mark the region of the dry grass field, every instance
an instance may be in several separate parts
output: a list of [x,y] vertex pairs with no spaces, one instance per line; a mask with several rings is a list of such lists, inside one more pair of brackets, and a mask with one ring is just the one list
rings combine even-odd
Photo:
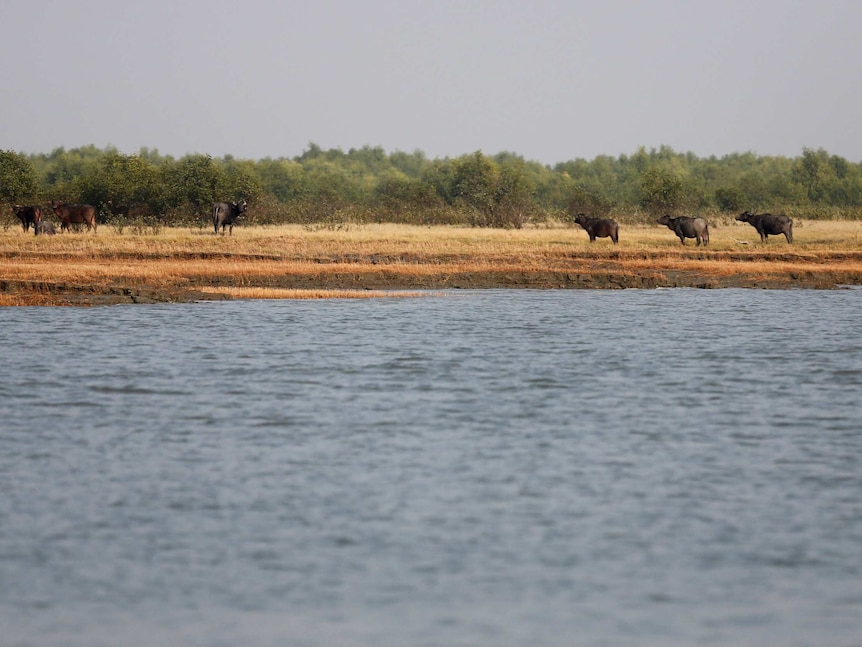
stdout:
[[711,226],[711,245],[697,248],[692,239],[683,247],[671,231],[661,226],[621,226],[619,246],[603,238],[590,245],[586,232],[578,228],[555,226],[511,230],[393,225],[356,225],[343,228],[306,228],[296,225],[265,227],[235,227],[233,236],[214,235],[209,229],[165,229],[149,234],[122,232],[103,225],[97,234],[82,232],[37,237],[12,227],[0,231],[0,305],[76,305],[239,298],[317,298],[423,294],[425,290],[508,287],[549,288],[708,287],[830,288],[843,284],[862,284],[862,223],[846,221],[797,221],[794,227],[795,243],[789,246],[782,237],[772,237],[765,246],[750,225],[729,222]]

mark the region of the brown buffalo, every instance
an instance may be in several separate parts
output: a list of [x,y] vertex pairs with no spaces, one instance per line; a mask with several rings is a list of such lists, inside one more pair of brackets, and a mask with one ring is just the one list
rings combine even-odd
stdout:
[[97,229],[96,216],[96,210],[94,206],[90,205],[75,205],[66,204],[60,201],[52,201],[51,205],[55,214],[60,220],[61,231],[68,231],[71,224],[82,224],[86,225],[88,232],[91,228],[95,233]]
[[19,219],[25,232],[29,230],[30,226],[41,221],[42,217],[42,208],[37,205],[19,206],[21,205],[13,205],[12,209],[14,213]]

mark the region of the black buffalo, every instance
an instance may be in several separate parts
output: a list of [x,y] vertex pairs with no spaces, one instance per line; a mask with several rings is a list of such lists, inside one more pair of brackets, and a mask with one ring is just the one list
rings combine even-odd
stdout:
[[25,232],[29,230],[30,226],[41,221],[42,217],[42,207],[35,205],[22,206],[14,204],[12,208],[14,213],[19,219]]
[[696,238],[696,244],[701,246],[701,240],[705,246],[709,244],[709,230],[707,222],[703,219],[684,216],[673,218],[668,215],[664,215],[657,220],[658,224],[666,225],[670,229],[679,237],[681,244],[685,245],[685,238]]
[[71,224],[85,224],[88,230],[92,229],[95,233],[97,229],[96,216],[96,208],[91,205],[66,204],[60,201],[53,201],[51,204],[55,214],[60,220],[61,231],[68,231]]
[[784,234],[788,243],[793,243],[792,219],[786,215],[780,214],[753,214],[746,211],[736,217],[736,221],[746,222],[754,226],[757,231],[760,235],[762,243],[767,243],[768,235],[775,235]]
[[232,231],[233,225],[239,216],[247,210],[247,204],[245,200],[241,200],[237,203],[218,202],[213,205],[212,214],[215,233],[218,234],[220,227],[223,235],[225,227],[229,227],[229,234],[232,235]]
[[54,235],[55,231],[54,224],[49,221],[41,221],[34,223],[34,235],[37,236],[41,234],[46,235]]
[[591,243],[595,241],[597,237],[610,237],[614,244],[618,244],[618,223],[612,219],[602,219],[581,213],[576,216],[574,222],[580,225],[588,234]]

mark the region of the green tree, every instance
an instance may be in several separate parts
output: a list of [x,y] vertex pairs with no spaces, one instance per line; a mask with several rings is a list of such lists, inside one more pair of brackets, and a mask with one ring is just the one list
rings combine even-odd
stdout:
[[422,175],[422,181],[433,188],[436,194],[450,206],[454,206],[456,201],[455,188],[455,172],[456,162],[452,160],[447,159],[433,161]]
[[745,195],[741,189],[737,186],[725,186],[718,188],[715,192],[715,201],[717,206],[724,212],[734,212],[739,211],[745,208],[746,200]]
[[13,204],[28,201],[35,197],[38,191],[38,178],[33,166],[25,156],[10,150],[0,151],[0,199]]
[[346,203],[357,202],[361,199],[362,189],[351,175],[347,166],[340,162],[328,160],[323,156],[318,156],[303,164],[306,192],[306,198],[313,200],[319,200],[342,205]]
[[794,177],[805,189],[808,199],[815,204],[821,202],[825,196],[826,177],[826,169],[828,165],[827,156],[824,150],[816,151],[804,147],[803,153],[794,170]]
[[[107,153],[92,146],[85,146],[67,151],[61,147],[56,149],[41,160],[43,184],[52,193],[63,197],[70,198],[66,193],[76,191],[75,184],[82,177],[96,172],[100,158]],[[79,199],[76,194],[75,199]]]
[[224,170],[208,155],[195,154],[183,157],[176,163],[167,165],[163,172],[166,200],[167,205],[171,207],[190,207],[197,217],[208,213],[213,203],[222,200],[226,193],[227,180]]
[[224,183],[225,199],[233,200],[238,199],[245,199],[251,204],[260,199],[263,193],[263,183],[257,171],[253,162],[245,160],[231,160],[224,163]]
[[115,151],[109,151],[99,160],[96,168],[92,169],[77,179],[76,184],[79,188],[78,194],[83,201],[92,204],[107,204],[109,201],[118,206],[123,205],[129,207],[145,206],[155,213],[160,213],[164,205],[164,197],[161,184],[161,172],[159,168],[137,155],[125,155]]
[[523,159],[518,158],[504,162],[499,168],[494,195],[494,221],[492,225],[496,227],[510,227],[521,228],[526,220],[527,216],[532,210],[532,201],[535,191],[535,184],[529,176]]
[[256,172],[262,183],[262,190],[272,194],[279,202],[288,202],[297,201],[304,197],[306,190],[303,166],[298,162],[287,159],[272,159],[268,158],[258,162],[255,166]]
[[535,200],[539,206],[548,209],[564,209],[568,208],[571,194],[578,186],[568,173],[546,169],[545,173],[537,179],[536,184]]
[[391,210],[395,210],[422,207],[439,207],[442,201],[430,185],[417,179],[410,178],[398,171],[393,170],[380,178],[374,190],[375,204]]
[[516,226],[540,213],[578,211],[599,213],[613,207],[623,212],[641,207],[653,212],[705,209],[717,205],[724,210],[789,208],[815,205],[817,213],[853,213],[862,206],[862,166],[821,150],[806,149],[796,158],[761,156],[748,152],[702,158],[664,146],[648,150],[642,147],[629,156],[572,159],[551,167],[523,159],[518,153],[504,151],[488,157],[480,152],[452,159],[428,160],[421,151],[387,153],[380,147],[324,150],[312,142],[299,157],[288,159],[254,161],[191,155],[178,160],[143,147],[137,155],[122,155],[115,149],[90,146],[26,156],[5,152],[6,175],[12,155],[15,166],[29,161],[38,185],[20,190],[7,178],[1,178],[0,193],[24,202],[28,194],[74,201],[126,203],[149,206],[153,212],[180,216],[208,212],[212,201],[243,198],[266,206],[259,216],[273,223],[284,217],[294,222],[309,222],[324,217],[388,218],[412,222],[465,222],[485,226]]
[[751,170],[739,176],[737,184],[743,195],[744,201],[744,208],[749,209],[756,209],[770,203],[770,194],[771,190],[765,174],[760,170]]
[[609,214],[613,205],[601,195],[595,192],[588,190],[582,186],[576,186],[570,193],[566,206],[566,212],[569,219],[573,220],[578,214],[583,213],[592,216],[603,217]]
[[509,155],[505,156],[503,164],[499,164],[478,151],[472,154],[454,160],[448,169],[441,167],[438,176],[443,193],[454,206],[468,208],[470,216],[469,220],[474,226],[497,227],[521,227],[532,208],[532,201],[535,191],[535,185],[528,173],[523,159]]
[[847,177],[850,167],[850,163],[845,158],[834,155],[829,158],[829,164],[837,178],[842,180]]
[[411,154],[400,151],[396,151],[389,155],[389,159],[392,166],[403,173],[407,176],[413,178],[420,178],[425,170],[429,166],[429,162],[423,152],[417,149]]
[[442,209],[445,203],[430,184],[419,179],[408,177],[402,172],[392,169],[384,176],[380,178],[374,190],[374,198],[373,207],[380,214],[377,218],[402,222],[430,224],[430,219]]
[[456,201],[472,209],[474,213],[472,221],[474,225],[483,226],[494,226],[495,220],[494,212],[497,203],[496,196],[498,174],[496,166],[492,161],[483,155],[480,150],[471,155],[460,158],[455,161],[452,182],[452,194]]
[[296,161],[302,163],[307,161],[321,158],[325,158],[326,155],[320,146],[311,141],[301,155],[296,158]]
[[685,198],[683,181],[676,175],[663,169],[651,168],[642,175],[640,186],[640,205],[653,215],[660,215],[664,213],[672,213],[684,206]]

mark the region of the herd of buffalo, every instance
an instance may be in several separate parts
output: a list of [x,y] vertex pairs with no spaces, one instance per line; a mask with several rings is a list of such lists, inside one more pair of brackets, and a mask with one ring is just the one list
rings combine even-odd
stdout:
[[[57,201],[51,201],[51,207],[55,215],[59,218],[61,230],[65,231],[69,230],[72,224],[82,224],[95,232],[97,227],[96,218],[96,209],[91,205],[72,205]],[[32,226],[36,235],[43,234],[51,235],[55,233],[53,222],[43,220],[43,208],[37,205],[31,205],[25,206],[13,205],[12,209],[21,222],[25,232]]]
[[[754,227],[760,236],[762,243],[766,243],[769,235],[784,235],[788,243],[793,243],[792,218],[782,214],[754,214],[746,211],[736,217],[737,221],[749,223]],[[703,218],[683,216],[675,217],[665,215],[655,221],[673,231],[684,246],[686,238],[695,238],[697,246],[709,244],[709,225]],[[61,231],[68,231],[73,224],[82,225],[95,233],[97,228],[96,217],[97,209],[91,205],[74,205],[52,200],[51,207],[60,224]],[[224,235],[226,227],[230,236],[236,219],[247,210],[247,201],[241,200],[237,202],[216,202],[212,208],[212,219],[215,233]],[[581,213],[573,220],[586,231],[591,242],[595,242],[596,238],[610,238],[615,245],[619,240],[619,225],[615,220],[599,218]],[[35,205],[24,206],[14,205],[13,210],[26,232],[33,226],[35,235],[43,234],[52,235],[56,233],[53,222],[44,220],[42,207]],[[109,201],[107,206],[112,213],[128,215],[127,207],[114,207]]]
[[[760,236],[762,243],[766,243],[769,235],[784,235],[788,243],[793,243],[792,218],[782,214],[754,214],[746,211],[736,217],[737,221],[749,223],[754,227]],[[694,238],[698,245],[709,245],[709,230],[708,223],[703,218],[686,216],[672,217],[668,215],[663,215],[656,222],[667,227],[676,234],[684,246],[686,238]],[[596,238],[609,236],[614,244],[618,244],[618,223],[612,219],[604,219],[583,214],[578,214],[575,219],[575,223],[579,224],[589,235],[590,242],[595,242]]]
[[[95,206],[86,204],[68,204],[61,201],[52,201],[50,204],[54,214],[59,220],[61,231],[69,231],[72,225],[85,225],[88,231],[97,232],[96,216],[98,211]],[[25,232],[33,227],[35,235],[43,234],[52,235],[56,233],[54,223],[43,219],[43,208],[38,205],[13,205],[12,210],[20,221]],[[234,224],[239,216],[247,210],[247,203],[244,199],[236,203],[218,202],[213,205],[212,214],[214,229],[217,234],[221,228],[222,235],[228,229],[230,236]],[[125,206],[115,206],[110,200],[105,206],[112,215],[128,217],[129,209]]]

